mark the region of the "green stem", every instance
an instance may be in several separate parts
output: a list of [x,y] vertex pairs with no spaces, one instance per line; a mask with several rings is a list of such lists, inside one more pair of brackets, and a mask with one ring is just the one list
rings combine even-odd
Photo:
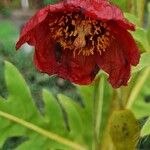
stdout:
[[86,149],[77,144],[62,137],[58,135],[43,129],[31,123],[16,117],[5,112],[0,111],[0,116],[7,119],[19,124],[25,127],[38,133],[52,140],[54,140],[60,143],[70,147],[71,148],[75,150],[86,150]]
[[124,107],[124,101],[123,100],[121,88],[120,88],[116,90],[117,94],[118,108],[119,109],[123,109]]
[[102,117],[102,111],[103,101],[104,85],[104,76],[102,75],[100,75],[100,80],[99,82],[95,82],[95,90],[94,94],[93,109],[93,143],[92,150],[99,150],[99,138],[100,128]]
[[104,77],[102,74],[101,78],[98,91],[98,99],[97,97],[98,102],[96,114],[96,119],[95,123],[96,121],[95,126],[95,130],[97,137],[97,139],[99,139],[100,127],[101,127],[102,115],[103,102],[104,94]]
[[143,73],[141,73],[143,74],[139,76],[136,82],[137,82],[135,86],[134,86],[130,95],[127,103],[126,108],[129,108],[127,109],[131,108],[131,107],[133,104],[138,95],[144,84],[146,80],[149,76],[150,72],[150,67],[147,67],[149,68],[145,69]]
[[113,113],[114,110],[118,109],[118,97],[116,91],[117,90],[113,90],[113,92],[110,103],[111,103],[110,106],[108,117],[108,122],[105,128],[103,136],[102,143],[100,145],[100,149],[103,150],[114,150],[111,138],[110,139],[109,128],[110,127],[109,120],[110,118],[112,113]]
[[98,95],[97,92],[98,94],[97,90],[98,92],[99,82],[95,82],[94,89],[94,96],[93,100],[94,98],[93,103],[92,115],[93,119],[93,129],[92,127],[93,133],[93,139],[92,150],[96,150],[97,148],[98,143],[97,139],[97,135],[95,130],[96,120],[96,114],[95,116],[96,112],[97,108],[96,110],[97,106],[97,99]]

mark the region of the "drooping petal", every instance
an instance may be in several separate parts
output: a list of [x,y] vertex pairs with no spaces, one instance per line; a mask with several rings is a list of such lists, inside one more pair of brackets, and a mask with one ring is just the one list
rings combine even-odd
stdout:
[[109,79],[108,79],[111,84],[114,88],[117,88],[123,85],[127,85],[127,82],[130,76],[130,65],[126,57],[125,59],[124,54],[122,50],[119,50],[119,48],[114,42],[108,52],[108,49],[107,52],[102,55],[103,56],[97,55],[96,59],[98,64],[100,68],[109,74]]
[[111,21],[110,25],[109,23],[111,30],[111,35],[112,33],[118,42],[118,45],[121,45],[122,50],[124,51],[125,55],[127,58],[130,64],[136,66],[139,62],[140,56],[140,52],[138,48],[136,43],[130,33],[119,26],[118,25],[118,24],[113,21]]
[[133,24],[129,22],[125,19],[122,11],[116,6],[111,4],[106,0],[67,0],[65,4],[65,7],[73,10],[81,8],[79,9],[87,16],[94,19],[99,20],[113,20],[115,21],[121,26],[125,29],[134,30],[135,28]]
[[16,45],[16,49],[17,49],[23,44],[27,41],[30,45],[34,45],[35,43],[34,33],[34,29],[48,17],[52,17],[53,15],[57,17],[57,12],[72,11],[81,11],[87,16],[93,18],[97,20],[113,20],[117,22],[118,22],[119,25],[126,29],[134,30],[134,25],[125,20],[123,14],[119,8],[115,6],[110,4],[108,1],[104,0],[98,0],[100,1],[94,0],[67,0],[53,5],[49,5],[46,7],[37,12],[27,23],[24,27],[21,33],[20,38]]
[[[61,52],[55,49],[56,47],[55,48],[50,45],[49,46],[47,50],[46,47],[44,49],[44,45],[43,44],[40,48],[35,50],[35,64],[38,70],[40,71],[48,74],[51,75],[55,74],[62,78],[69,80],[77,84],[82,85],[90,84],[94,79],[96,75],[99,70],[99,68],[94,61],[93,57],[85,57],[81,56],[75,57],[72,55],[72,52],[68,52],[67,50],[63,52]],[[45,49],[45,51],[46,52],[42,53],[42,48],[43,50]]]
[[[46,7],[38,11],[27,23],[23,28],[21,32],[19,40],[16,45],[16,49],[19,49],[21,45],[22,45],[26,42],[27,42],[31,45],[35,45],[35,40],[34,31],[38,25],[39,25],[43,22],[45,21],[49,14],[49,18],[54,17],[53,14],[54,13],[60,12],[64,10],[64,2],[60,2],[60,3],[53,5],[49,5]],[[57,15],[56,16],[57,18]]]
[[47,26],[47,22],[43,22],[35,28],[34,33],[36,43],[35,44],[34,62],[36,66],[37,69],[41,72],[45,72],[49,74],[50,75],[55,74],[56,71],[58,67],[57,66],[55,55],[55,43],[53,39],[52,41],[51,34],[49,31],[49,26]]
[[99,70],[99,68],[96,64],[94,60],[93,56],[89,56],[89,57],[81,55],[76,55],[74,58],[73,51],[69,50],[65,50],[61,48],[59,44],[51,38],[52,36],[49,31],[49,27],[44,24],[48,23],[44,22],[37,26],[34,32],[36,39],[35,52],[34,57],[34,61],[37,69],[41,72],[42,72],[46,73],[50,75],[57,74],[58,76],[71,81],[77,84],[87,84],[91,83],[94,79],[96,75]]
[[57,73],[58,75],[59,76],[65,79],[67,79],[77,84],[82,85],[90,84],[94,79],[96,75],[99,70],[99,68],[96,64],[94,60],[93,56],[86,57],[86,56],[79,55],[75,57],[72,54],[72,52],[64,51],[60,62],[60,66]]
[[107,49],[105,53],[104,51],[102,55],[103,56],[97,55],[97,63],[101,69],[102,69],[109,74],[109,81],[115,89],[123,85],[127,85],[128,79],[129,81],[130,75],[131,65],[137,65],[138,61],[139,63],[140,54],[139,56],[139,51],[131,35],[126,31],[122,28],[122,29],[117,26],[117,24],[112,23],[111,30],[112,31],[111,33],[114,37],[115,38],[111,40],[111,44],[110,45]]

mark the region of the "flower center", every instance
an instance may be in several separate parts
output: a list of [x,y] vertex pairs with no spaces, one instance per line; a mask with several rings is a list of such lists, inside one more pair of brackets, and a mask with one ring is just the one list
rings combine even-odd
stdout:
[[92,19],[83,15],[83,14],[73,12],[75,13],[65,13],[59,18],[54,21],[49,23],[50,29],[50,30],[52,33],[52,38],[57,41],[63,49],[64,50],[72,50],[73,52],[73,56],[79,55],[81,54],[85,56],[95,55],[94,54],[95,52],[99,52],[100,56],[101,55],[103,51],[104,53],[110,44],[110,30],[106,22]]

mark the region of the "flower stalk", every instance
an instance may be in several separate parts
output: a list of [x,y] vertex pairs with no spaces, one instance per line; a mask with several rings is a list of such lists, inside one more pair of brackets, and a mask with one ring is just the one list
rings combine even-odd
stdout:
[[38,133],[42,135],[43,136],[47,137],[48,139],[53,140],[57,142],[65,145],[73,149],[74,150],[85,150],[87,149],[75,143],[56,134],[43,129],[31,123],[16,117],[12,115],[2,111],[0,111],[0,116],[16,123],[25,127]]
[[95,94],[93,104],[93,145],[92,150],[99,150],[100,144],[100,131],[102,120],[102,114],[103,106],[104,90],[104,85],[105,81],[103,80],[105,80],[104,75],[100,75],[100,78],[98,82],[99,83],[95,82]]
[[95,130],[97,135],[97,139],[99,139],[100,130],[101,126],[102,116],[103,105],[104,93],[104,89],[105,81],[103,80],[105,80],[103,75],[101,75],[101,77],[98,90],[98,99],[97,97],[98,102],[96,114],[96,119]]

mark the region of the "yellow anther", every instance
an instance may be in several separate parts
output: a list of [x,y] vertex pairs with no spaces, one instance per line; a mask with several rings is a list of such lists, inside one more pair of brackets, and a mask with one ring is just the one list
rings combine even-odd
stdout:
[[49,23],[50,29],[51,34],[52,32],[52,37],[59,42],[62,48],[66,50],[71,50],[72,52],[73,57],[77,57],[75,56],[78,55],[82,54],[83,56],[87,56],[94,55],[96,50],[100,55],[105,51],[106,51],[111,42],[112,36],[110,36],[110,32],[106,22],[98,21],[90,18],[86,16],[81,18],[79,13],[67,13],[65,12],[63,16],[58,19],[54,20],[54,21],[52,24],[51,22]]
[[94,34],[99,34],[97,30],[96,31],[95,29]]
[[111,34],[107,31],[105,34],[108,36]]
[[107,26],[107,24],[105,23],[103,23],[103,27],[106,28]]
[[94,55],[94,48],[91,48],[90,50],[90,54],[93,55]]
[[69,36],[72,36],[74,33],[72,30]]
[[75,25],[75,20],[72,20],[72,25]]
[[76,36],[78,34],[77,30],[75,30],[73,36]]
[[62,21],[64,18],[64,16],[62,16],[59,20],[58,22],[62,22]]
[[67,32],[69,28],[67,25],[65,32],[66,31]]

